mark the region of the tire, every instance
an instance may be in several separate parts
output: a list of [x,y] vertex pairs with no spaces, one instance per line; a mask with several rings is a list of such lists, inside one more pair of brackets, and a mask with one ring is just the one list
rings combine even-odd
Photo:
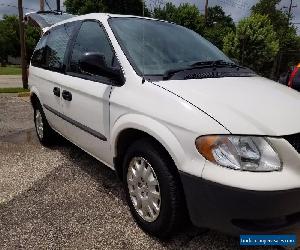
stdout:
[[53,141],[55,137],[56,139],[56,134],[52,128],[50,126],[46,118],[41,105],[42,104],[38,103],[34,106],[34,122],[37,135],[38,138],[40,142],[43,146],[49,146],[53,144]]
[[[182,229],[183,223],[187,221],[187,216],[185,201],[181,184],[177,170],[174,165],[168,154],[162,150],[160,145],[148,139],[143,139],[136,142],[130,147],[125,155],[123,165],[123,179],[126,197],[131,212],[136,222],[145,232],[160,238],[168,238],[178,231],[179,228]],[[142,197],[144,202],[138,202],[137,196]],[[147,200],[152,202],[153,206],[147,206]],[[144,175],[137,171],[144,168]],[[135,176],[141,176],[145,178],[140,179]],[[157,193],[160,193],[160,201],[158,198]],[[153,181],[156,179],[158,185]],[[142,207],[146,208],[144,213]],[[137,165],[133,167],[135,162]]]

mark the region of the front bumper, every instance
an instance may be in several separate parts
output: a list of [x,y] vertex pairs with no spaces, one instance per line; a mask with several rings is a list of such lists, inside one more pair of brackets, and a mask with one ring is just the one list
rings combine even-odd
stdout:
[[279,191],[254,191],[227,186],[216,183],[181,172],[180,174],[185,194],[187,205],[192,223],[199,227],[205,227],[221,231],[235,235],[253,233],[272,233],[286,229],[300,227],[300,189],[294,189]]

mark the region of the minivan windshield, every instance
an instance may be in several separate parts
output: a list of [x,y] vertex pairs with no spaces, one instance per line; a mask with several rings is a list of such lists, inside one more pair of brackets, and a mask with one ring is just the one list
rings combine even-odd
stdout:
[[190,67],[200,62],[224,61],[230,63],[234,63],[216,47],[194,31],[188,29],[178,25],[162,21],[141,18],[127,17],[115,17],[109,19],[110,25],[117,39],[137,73],[145,75],[162,75],[171,70]]

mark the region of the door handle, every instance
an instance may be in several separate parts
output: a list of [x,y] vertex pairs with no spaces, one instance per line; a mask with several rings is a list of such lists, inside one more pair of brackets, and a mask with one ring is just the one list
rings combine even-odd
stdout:
[[64,90],[63,89],[62,95],[63,99],[65,99],[67,101],[71,101],[72,100],[72,96],[71,92]]
[[53,90],[54,95],[58,97],[60,97],[60,89],[58,87],[54,87]]

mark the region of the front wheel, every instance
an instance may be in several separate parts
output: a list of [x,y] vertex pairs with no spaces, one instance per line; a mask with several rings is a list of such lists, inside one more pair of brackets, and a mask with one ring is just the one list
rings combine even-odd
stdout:
[[171,236],[182,224],[183,220],[186,219],[185,205],[181,183],[172,162],[167,154],[158,148],[155,143],[148,139],[144,139],[136,142],[130,147],[125,156],[124,165],[124,173],[123,175],[127,201],[129,205],[132,214],[138,225],[146,232],[158,237],[163,238]]

